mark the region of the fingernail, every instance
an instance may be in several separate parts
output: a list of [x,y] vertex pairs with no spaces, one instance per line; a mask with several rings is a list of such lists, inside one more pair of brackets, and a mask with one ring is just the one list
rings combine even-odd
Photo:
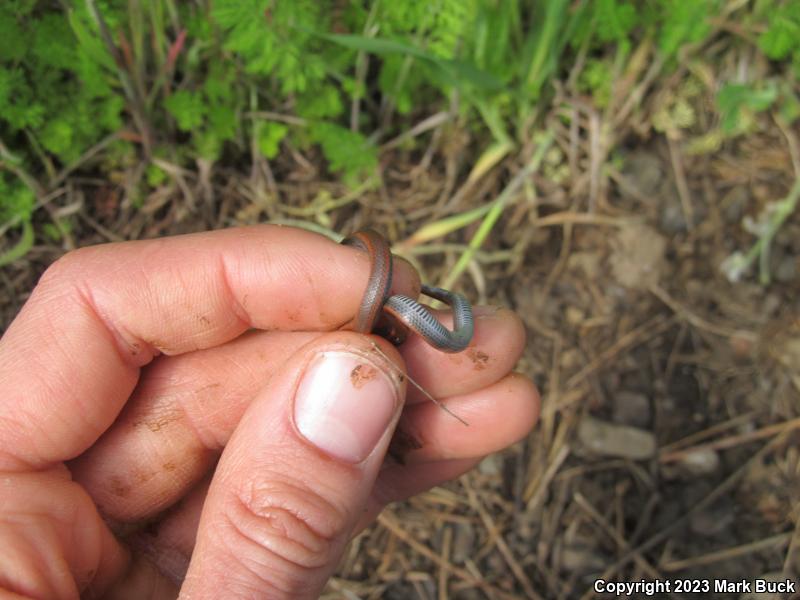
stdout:
[[321,353],[309,363],[297,389],[294,408],[295,423],[300,433],[310,442],[325,452],[341,460],[352,463],[361,462],[371,453],[393,420],[398,402],[397,389],[387,373],[363,357],[352,353],[340,351],[327,351]]
[[496,315],[500,311],[500,307],[489,305],[481,305],[473,307],[473,314],[476,318],[481,317],[486,318],[490,318]]

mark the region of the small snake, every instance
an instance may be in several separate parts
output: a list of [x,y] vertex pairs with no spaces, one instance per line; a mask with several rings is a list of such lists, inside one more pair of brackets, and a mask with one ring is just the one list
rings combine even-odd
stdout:
[[343,240],[342,244],[357,248],[368,253],[371,263],[371,270],[366,289],[352,327],[355,331],[363,333],[375,332],[398,344],[402,342],[409,331],[416,333],[432,346],[444,352],[456,353],[465,349],[471,341],[475,329],[471,306],[463,295],[432,286],[422,285],[421,292],[425,295],[448,304],[452,310],[454,327],[452,331],[443,326],[426,307],[409,297],[402,295],[389,295],[392,281],[393,259],[388,242],[379,234],[371,229],[354,233]]

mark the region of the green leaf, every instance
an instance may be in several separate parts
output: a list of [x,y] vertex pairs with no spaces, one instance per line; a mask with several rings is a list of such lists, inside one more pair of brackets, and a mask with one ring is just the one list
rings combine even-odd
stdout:
[[246,23],[251,23],[256,18],[263,16],[271,2],[270,0],[216,0],[213,4],[212,12],[211,13],[214,20],[223,28],[232,28],[239,27]]
[[272,159],[277,155],[280,148],[280,143],[289,131],[289,129],[285,124],[270,122],[260,124],[257,141],[258,147],[261,153],[268,159]]
[[192,136],[193,142],[197,152],[200,157],[211,161],[215,161],[219,158],[222,148],[222,140],[212,132],[208,131],[201,131]]
[[793,51],[797,50],[800,37],[800,9],[795,5],[793,9],[789,8],[792,3],[787,3],[787,5],[776,10],[770,15],[768,29],[761,34],[758,39],[758,44],[761,49],[770,59],[779,60],[786,58]]
[[578,82],[579,89],[591,93],[595,103],[600,108],[605,108],[608,104],[611,97],[611,87],[613,80],[613,71],[612,66],[607,59],[601,59],[591,58],[587,60],[585,68],[581,72]]
[[28,45],[26,42],[26,33],[20,25],[13,13],[9,11],[7,7],[3,7],[0,11],[0,61],[17,61],[24,57]]
[[33,44],[33,53],[41,64],[45,66],[68,70],[72,70],[76,61],[75,44],[75,39],[68,22],[62,15],[54,14],[48,14],[37,22],[34,29]]
[[32,224],[28,221],[23,221],[22,224],[23,229],[21,238],[14,246],[0,255],[0,268],[24,256],[32,248],[34,240],[34,234]]
[[323,119],[340,116],[343,113],[344,107],[339,90],[334,85],[324,85],[317,89],[306,93],[297,98],[297,114],[305,118],[314,119]]
[[74,147],[74,128],[68,120],[62,117],[49,120],[40,134],[41,143],[47,150],[56,155],[63,155],[71,152]]
[[197,128],[203,124],[203,120],[206,109],[206,105],[203,99],[199,94],[185,90],[181,90],[176,92],[165,101],[165,105],[170,114],[175,118],[179,128],[183,131],[191,131]]
[[595,33],[601,42],[620,42],[627,41],[627,37],[637,21],[636,9],[630,2],[615,0],[597,0],[591,4],[594,11],[593,17],[595,21]]
[[666,56],[673,57],[684,44],[697,42],[705,38],[711,30],[710,18],[717,6],[716,0],[662,0],[663,20],[659,34],[659,47]]
[[149,164],[146,170],[146,178],[148,183],[151,187],[155,188],[159,186],[166,181],[167,177],[167,173],[161,168],[154,164]]
[[10,184],[5,177],[0,176],[0,224],[4,223],[17,219],[24,221],[30,220],[35,204],[35,197],[33,192],[18,180],[13,180]]
[[353,50],[361,51],[383,56],[397,54],[409,56],[419,59],[424,63],[437,69],[449,79],[449,83],[456,85],[470,84],[476,88],[489,91],[503,88],[503,82],[493,75],[478,68],[473,64],[458,60],[442,59],[431,53],[411,45],[394,40],[350,34],[332,34],[313,32],[317,36],[328,41]]
[[792,91],[787,85],[787,89],[782,90],[780,112],[781,116],[786,123],[790,125],[794,123],[800,116],[800,101],[796,95]]
[[353,180],[374,169],[377,163],[377,155],[375,147],[362,135],[349,129],[330,123],[319,122],[312,125],[310,132],[313,140],[319,143],[332,171],[343,172],[345,179]]
[[744,84],[725,84],[720,90],[717,96],[717,103],[721,116],[721,126],[724,132],[729,134],[741,131],[746,122],[747,112],[760,112],[769,109],[777,98],[778,92],[777,86],[771,83],[759,89]]

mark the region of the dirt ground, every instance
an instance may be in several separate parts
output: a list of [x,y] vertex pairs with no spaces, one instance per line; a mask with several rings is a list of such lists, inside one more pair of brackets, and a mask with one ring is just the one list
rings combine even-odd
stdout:
[[[768,202],[785,196],[800,169],[796,133],[767,122],[758,133],[724,143],[715,153],[688,154],[680,137],[626,129],[616,134],[614,156],[597,158],[597,148],[612,147],[592,134],[591,114],[580,116],[577,136],[554,125],[555,142],[538,172],[506,211],[458,287],[474,300],[510,306],[520,313],[528,329],[528,344],[519,368],[535,379],[543,398],[541,423],[522,444],[488,459],[463,479],[387,509],[376,524],[353,542],[326,598],[591,598],[596,578],[615,581],[775,577],[800,576],[800,218],[790,218],[774,240],[770,260],[772,282],[763,287],[753,272],[732,284],[718,266],[734,250],[746,250],[755,240],[741,225],[745,215],[755,216]],[[2,323],[7,326],[46,266],[70,247],[126,239],[146,238],[260,222],[301,220],[343,233],[371,225],[399,243],[425,223],[493,200],[523,162],[509,158],[472,187],[458,192],[475,151],[474,141],[444,126],[430,138],[427,154],[392,149],[382,155],[382,184],[352,194],[316,168],[316,157],[291,154],[243,173],[220,169],[174,172],[172,183],[134,205],[129,193],[135,173],[121,171],[113,181],[82,175],[70,178],[48,207],[49,214],[69,218],[74,227],[62,244],[39,244],[22,260],[0,270]],[[411,256],[422,266],[424,279],[434,284],[450,269],[475,230],[475,224]]]

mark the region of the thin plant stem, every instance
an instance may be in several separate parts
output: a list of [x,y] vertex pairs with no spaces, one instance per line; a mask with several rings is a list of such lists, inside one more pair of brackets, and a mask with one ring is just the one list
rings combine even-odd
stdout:
[[516,196],[518,191],[531,175],[538,170],[545,155],[552,143],[553,137],[552,133],[547,133],[540,142],[534,155],[526,167],[521,170],[511,181],[501,193],[488,207],[487,213],[465,251],[459,258],[454,267],[445,278],[442,284],[444,288],[452,288],[455,283],[467,267],[483,244],[507,206]]

